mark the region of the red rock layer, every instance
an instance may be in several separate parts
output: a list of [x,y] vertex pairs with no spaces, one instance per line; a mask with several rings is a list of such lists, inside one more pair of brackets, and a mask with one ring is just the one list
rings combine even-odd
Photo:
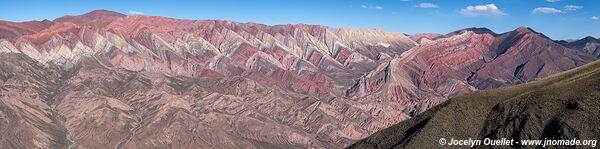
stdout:
[[546,37],[527,28],[520,28],[512,32],[496,34],[486,29],[471,28],[444,35],[418,45],[403,34],[370,29],[329,28],[324,26],[299,24],[270,26],[261,24],[211,20],[185,20],[152,16],[128,16],[104,10],[98,10],[79,16],[67,16],[51,21],[14,23],[0,22],[0,89],[0,130],[10,135],[0,136],[2,148],[20,147],[25,148],[167,148],[175,146],[182,148],[325,148],[344,147],[381,129],[411,117],[451,97],[475,90],[496,87],[530,81],[595,60],[553,42]]

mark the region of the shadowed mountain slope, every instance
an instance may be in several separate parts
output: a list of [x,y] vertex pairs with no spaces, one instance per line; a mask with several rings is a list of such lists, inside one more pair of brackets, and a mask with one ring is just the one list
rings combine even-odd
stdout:
[[382,102],[388,105],[387,109],[395,109],[401,111],[408,116],[413,116],[452,97],[473,91],[517,84],[532,81],[588,63],[596,59],[590,55],[563,46],[554,42],[545,36],[525,27],[520,27],[513,31],[500,34],[496,34],[485,28],[470,28],[453,32],[439,37],[432,41],[418,46],[393,59],[388,63],[384,63],[367,75],[363,76],[356,84],[346,91],[347,95],[360,102],[374,104],[372,101]]
[[590,36],[589,36],[582,39],[570,42],[562,42],[563,45],[570,48],[579,50],[579,51],[587,53],[592,55],[596,57],[600,57],[600,40]]
[[[600,121],[600,60],[571,70],[553,75],[544,79],[525,84],[496,89],[484,90],[453,98],[429,110],[418,116],[380,131],[354,144],[348,148],[440,148],[438,141],[441,138],[473,139],[494,138],[531,139],[589,139],[596,139],[600,137],[600,130],[597,126]],[[493,148],[503,148],[507,146],[497,146]],[[482,148],[487,148],[490,146],[478,146]]]

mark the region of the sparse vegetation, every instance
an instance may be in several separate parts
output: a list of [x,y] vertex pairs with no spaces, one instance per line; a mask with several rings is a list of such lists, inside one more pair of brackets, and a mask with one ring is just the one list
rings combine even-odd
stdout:
[[[592,63],[536,81],[530,83],[503,88],[480,91],[453,98],[431,109],[416,117],[380,131],[365,139],[353,144],[348,148],[440,148],[438,141],[441,138],[473,139],[494,138],[535,139],[600,139],[600,127],[596,124],[600,123],[600,60]],[[478,146],[478,148],[505,148],[508,146]]]

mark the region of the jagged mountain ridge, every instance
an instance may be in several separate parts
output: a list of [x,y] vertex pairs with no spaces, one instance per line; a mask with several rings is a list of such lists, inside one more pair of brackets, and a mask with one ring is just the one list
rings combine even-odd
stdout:
[[487,29],[472,28],[456,31],[440,37],[428,43],[419,45],[387,63],[383,63],[380,67],[360,79],[359,83],[345,92],[358,100],[369,103],[375,99],[381,99],[377,102],[384,102],[390,105],[385,109],[395,109],[413,116],[452,97],[473,91],[517,84],[537,80],[555,73],[567,70],[595,60],[596,58],[573,49],[567,48],[528,28],[522,27],[510,32],[497,34]]
[[[2,41],[5,51],[16,51],[20,50],[31,57],[44,63],[51,61],[72,61],[78,59],[78,55],[94,55],[100,48],[105,53],[120,51],[124,53],[134,53],[145,54],[141,57],[157,57],[165,60],[171,54],[184,63],[189,57],[194,56],[198,63],[207,63],[214,66],[223,61],[231,61],[238,62],[236,67],[249,67],[253,62],[246,63],[248,59],[259,59],[263,61],[269,61],[282,69],[289,69],[299,65],[314,65],[312,72],[316,68],[330,72],[326,74],[338,74],[343,76],[329,76],[329,81],[333,78],[346,79],[335,83],[348,84],[348,76],[359,75],[378,65],[378,61],[385,60],[414,46],[414,42],[400,33],[388,33],[381,31],[369,29],[334,29],[322,26],[310,25],[297,25],[269,26],[251,23],[244,24],[225,21],[202,21],[182,20],[159,17],[135,16],[124,16],[100,10],[79,16],[69,16],[56,19],[56,23],[37,33],[24,35],[8,41]],[[170,66],[163,64],[143,68],[129,63],[116,63],[127,69],[137,71],[142,69],[149,70],[170,71],[175,74],[193,75],[189,69],[195,66]],[[131,61],[137,56],[121,56],[113,54],[111,61]],[[228,75],[240,75],[239,72],[219,72]],[[99,26],[86,26],[91,23],[99,23]],[[116,49],[102,49],[112,47]],[[146,62],[154,64],[158,62]],[[134,49],[142,51],[132,51]]]
[[[480,91],[453,98],[411,119],[382,130],[350,146],[349,148],[436,148],[449,146],[442,146],[438,143],[441,138],[467,139],[471,138],[475,140],[508,138],[518,141],[522,139],[537,140],[569,140],[575,138],[579,140],[588,140],[600,137],[597,125],[599,119],[600,73],[600,62],[596,61],[574,69],[556,74],[540,80],[529,83],[502,88]],[[486,146],[480,145],[472,148],[577,148],[581,147],[586,148],[595,146],[571,146],[565,145],[549,146],[524,146],[516,143],[512,145]]]
[[570,48],[579,50],[586,53],[590,54],[597,57],[600,57],[600,40],[590,36],[583,38],[582,39],[570,42],[561,42],[561,44],[565,46]]
[[[452,57],[479,50],[468,47],[492,48],[490,40],[479,44],[478,38],[492,40],[491,35],[474,33],[468,29],[436,38],[427,43],[417,44],[402,33],[393,33],[372,29],[351,29],[299,24],[269,26],[260,24],[213,20],[185,20],[152,16],[128,16],[100,9],[80,16],[67,16],[51,21],[12,23],[8,26],[0,26],[0,32],[13,32],[0,40],[0,54],[18,58],[14,61],[2,61],[7,68],[22,59],[30,62],[18,69],[2,69],[7,76],[44,69],[44,74],[26,78],[6,77],[2,83],[6,91],[2,95],[19,91],[17,83],[21,79],[36,83],[20,86],[37,90],[29,95],[19,94],[22,103],[6,109],[6,114],[25,108],[51,114],[40,116],[27,112],[24,117],[48,117],[49,121],[29,121],[30,126],[40,130],[30,134],[41,133],[40,141],[15,144],[10,145],[34,148],[74,146],[82,147],[113,146],[119,148],[161,148],[171,145],[195,148],[262,148],[269,147],[290,148],[321,147],[330,148],[346,146],[376,131],[406,119],[450,97],[479,89],[472,82],[459,80],[472,68],[442,69],[423,73],[432,79],[414,78],[419,72],[409,70],[431,69],[431,63],[440,56],[424,56],[420,53],[435,53],[445,43],[452,43],[444,61],[453,61]],[[533,80],[529,77],[522,80],[508,78],[509,82],[501,85],[515,84]],[[580,55],[555,54],[551,56],[580,59]],[[534,78],[562,71],[561,69],[551,69]],[[586,59],[564,67],[572,67],[590,61]],[[478,54],[471,61],[481,61],[485,56]],[[24,107],[34,101],[39,107]],[[490,80],[481,80],[476,84],[486,84]],[[42,83],[52,79],[59,83]],[[519,66],[509,65],[507,69],[515,69]],[[501,67],[498,65],[489,65],[490,69]],[[534,43],[546,42],[544,37]],[[9,117],[8,122],[20,119]],[[525,59],[535,56],[524,55]],[[476,75],[487,76],[486,72]],[[457,79],[454,74],[462,74]]]
[[[162,147],[169,144],[178,144],[182,146],[207,148],[274,147],[325,147],[342,146],[352,142],[369,132],[354,133],[362,128],[346,128],[346,126],[371,119],[367,113],[351,106],[345,99],[337,98],[336,92],[343,92],[345,84],[353,84],[352,80],[394,56],[414,46],[414,42],[400,33],[389,33],[372,29],[338,29],[314,25],[291,25],[269,26],[259,24],[212,20],[198,21],[146,16],[125,16],[102,10],[78,16],[70,16],[59,18],[34,32],[23,32],[17,36],[0,39],[2,54],[30,58],[34,65],[46,66],[50,70],[60,72],[53,79],[61,80],[63,84],[44,88],[57,90],[50,97],[23,97],[41,101],[51,109],[34,109],[58,114],[57,121],[29,122],[37,127],[48,127],[57,125],[60,133],[44,132],[48,137],[38,138],[39,142],[15,145],[30,147],[60,147],[65,145],[82,147],[109,146],[131,148]],[[155,125],[151,121],[181,123],[182,129],[167,131],[170,127]],[[183,142],[172,141],[172,137],[209,139],[202,142]],[[164,119],[183,110],[182,119]],[[198,133],[188,133],[184,128],[199,128]],[[42,75],[28,80],[35,82],[46,79]],[[277,129],[278,133],[271,133],[266,129]],[[183,132],[187,132],[185,136],[171,136]],[[214,86],[225,86],[219,90],[213,90]],[[202,133],[215,133],[220,135],[202,135]],[[11,86],[8,80],[3,86]],[[124,125],[112,126],[113,123]]]

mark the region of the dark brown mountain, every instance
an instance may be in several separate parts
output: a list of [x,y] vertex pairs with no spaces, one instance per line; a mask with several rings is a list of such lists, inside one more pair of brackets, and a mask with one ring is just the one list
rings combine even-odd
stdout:
[[253,23],[241,23],[218,20],[185,20],[153,16],[128,16],[104,10],[98,10],[79,16],[64,16],[53,21],[27,22],[7,22],[0,25],[2,32],[10,32],[0,38],[1,71],[0,98],[3,113],[1,131],[8,135],[0,138],[3,148],[167,148],[171,147],[198,148],[341,148],[384,128],[414,116],[452,97],[477,90],[511,85],[531,81],[587,63],[595,59],[587,54],[567,48],[528,28],[520,28],[512,32],[497,34],[485,28],[469,28],[433,38],[428,42],[417,43],[402,33],[389,32],[373,29],[334,28],[317,25],[296,24],[271,26]]
[[594,56],[598,58],[600,58],[600,40],[590,36],[589,36],[582,39],[570,42],[563,42],[562,44],[567,47],[581,51],[589,54]]
[[[600,121],[600,61],[589,64],[536,81],[530,83],[497,89],[484,90],[453,98],[413,118],[382,130],[365,139],[354,144],[348,148],[443,148],[439,143],[440,138],[476,139],[493,138],[491,139],[508,138],[518,140],[524,139],[555,140],[570,140],[575,138],[582,140],[592,140],[600,137],[600,133],[597,125]],[[507,148],[511,147],[542,148],[541,146],[522,146],[516,143],[512,146],[476,146],[476,148]],[[547,148],[588,148],[593,146],[547,146]]]

